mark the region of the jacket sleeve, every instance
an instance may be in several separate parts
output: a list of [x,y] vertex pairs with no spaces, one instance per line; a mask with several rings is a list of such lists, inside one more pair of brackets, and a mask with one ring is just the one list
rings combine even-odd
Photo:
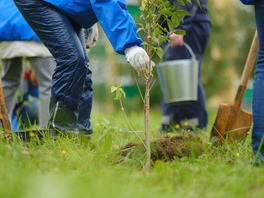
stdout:
[[95,14],[106,35],[110,41],[114,49],[117,53],[124,54],[124,50],[129,47],[136,45],[140,45],[142,42],[137,32],[137,28],[134,20],[129,13],[125,5],[125,0],[91,0],[92,7]]

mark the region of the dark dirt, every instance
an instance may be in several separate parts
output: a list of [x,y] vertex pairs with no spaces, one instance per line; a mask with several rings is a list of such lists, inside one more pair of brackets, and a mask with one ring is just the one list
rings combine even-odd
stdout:
[[[197,157],[202,154],[205,150],[203,144],[201,140],[198,136],[190,134],[188,135],[170,136],[168,135],[156,140],[152,141],[151,144],[151,158],[153,162],[157,160],[171,161],[175,159],[175,158],[190,157],[190,156]],[[145,151],[145,149],[142,143],[136,143],[132,142],[128,144],[121,148],[121,155],[123,156],[134,157],[138,157],[143,155]]]

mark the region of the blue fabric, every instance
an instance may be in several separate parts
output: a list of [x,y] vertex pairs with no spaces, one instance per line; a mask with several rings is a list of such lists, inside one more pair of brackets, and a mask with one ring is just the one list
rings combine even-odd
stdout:
[[39,39],[34,32],[27,23],[16,7],[13,1],[11,0],[1,0],[0,3],[0,41],[28,41],[32,40],[36,41],[40,41]]
[[239,0],[244,4],[249,5],[253,5],[264,6],[264,0]]
[[[38,103],[39,91],[38,87],[35,87],[31,82],[27,82],[28,91],[21,96],[19,96],[18,95],[17,102],[12,113],[11,120],[11,124],[12,130],[16,131],[23,128],[29,127],[33,124],[37,124],[38,122]],[[31,97],[29,100],[29,96]]]
[[11,120],[11,124],[12,130],[16,131],[20,129],[25,129],[30,127],[34,124],[38,124],[38,99],[34,97],[29,101],[23,101],[19,103],[17,103],[12,114]]
[[49,123],[50,127],[63,131],[68,132],[82,133],[88,135],[92,133],[92,128],[90,120],[90,114],[92,106],[92,93],[93,93],[91,77],[91,71],[88,64],[87,52],[85,48],[83,31],[81,27],[72,21],[64,14],[60,12],[53,6],[41,0],[15,0],[15,2],[22,14],[39,37],[51,52],[57,63],[53,76],[52,81],[53,84],[51,92],[50,113],[50,118]]
[[239,0],[244,4],[249,5],[253,5],[254,4],[256,0]]
[[140,45],[142,42],[137,33],[137,28],[135,24],[134,20],[130,15],[125,5],[125,0],[42,0],[51,4],[64,13],[69,17],[76,23],[82,27],[87,28],[91,27],[94,23],[99,22],[112,45],[115,51],[121,54],[125,53],[124,52],[125,48],[130,47],[136,45]]
[[[179,122],[186,119],[199,118],[199,128],[205,128],[208,122],[208,118],[206,108],[206,99],[204,90],[202,85],[201,78],[202,57],[203,57],[209,39],[211,28],[211,23],[208,17],[207,8],[202,12],[205,17],[201,17],[202,21],[200,21],[195,17],[195,12],[196,11],[190,10],[189,11],[194,14],[191,18],[188,18],[188,24],[183,23],[181,27],[185,28],[186,34],[184,37],[184,41],[191,47],[199,62],[198,92],[198,101],[186,104],[178,104],[174,105],[166,104],[162,101],[162,109],[163,115],[172,117],[172,122]],[[181,46],[177,46],[173,48],[169,48],[165,55],[165,61],[169,60],[186,59],[192,58],[191,56],[186,48]],[[200,1],[203,2],[203,7],[206,8],[206,1]],[[191,7],[188,8],[196,10],[195,6]],[[197,3],[194,0],[193,3]],[[198,15],[201,15],[200,11]]]
[[[264,147],[261,143],[264,136],[264,35],[264,7],[262,6],[257,6],[256,4],[255,9],[255,13],[257,29],[259,37],[259,47],[258,52],[257,63],[255,73],[253,88],[253,123],[252,144],[253,151],[255,154],[259,154],[257,158],[264,159]],[[258,153],[258,149],[260,149],[260,153]]]

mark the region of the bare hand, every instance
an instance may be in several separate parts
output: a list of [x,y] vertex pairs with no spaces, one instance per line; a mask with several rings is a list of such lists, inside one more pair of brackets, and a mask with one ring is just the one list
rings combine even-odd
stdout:
[[172,48],[176,47],[177,46],[182,46],[184,45],[184,41],[183,39],[184,35],[180,35],[173,33],[169,36],[170,43]]

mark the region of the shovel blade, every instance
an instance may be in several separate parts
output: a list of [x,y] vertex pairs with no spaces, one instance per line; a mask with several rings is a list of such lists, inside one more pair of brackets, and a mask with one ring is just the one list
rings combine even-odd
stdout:
[[247,136],[248,132],[251,127],[252,121],[252,115],[251,113],[246,111],[241,107],[239,107],[233,104],[220,104],[214,125],[213,126],[211,133],[211,139],[215,137],[217,138],[217,142],[221,145],[225,140],[229,141],[236,140],[238,141],[241,140]]

